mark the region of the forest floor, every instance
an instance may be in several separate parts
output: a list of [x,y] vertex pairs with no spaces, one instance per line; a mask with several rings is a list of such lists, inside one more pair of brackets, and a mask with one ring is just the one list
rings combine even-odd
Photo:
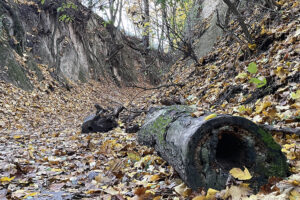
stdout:
[[[86,83],[69,83],[69,88],[63,87],[50,76],[47,66],[39,65],[45,79],[39,81],[33,73],[30,78],[35,87],[34,91],[24,91],[8,83],[0,81],[0,199],[157,199],[192,199],[196,200],[223,199],[288,199],[295,200],[300,198],[300,141],[299,134],[291,134],[280,131],[272,132],[275,140],[280,143],[289,163],[291,175],[283,180],[274,177],[256,194],[244,183],[217,191],[212,188],[208,190],[191,191],[180,179],[174,169],[158,156],[153,149],[142,146],[137,143],[135,134],[124,133],[124,123],[120,120],[118,128],[106,133],[98,133],[82,134],[80,127],[85,117],[94,112],[94,104],[98,103],[105,107],[114,107],[121,104],[129,109],[133,107],[143,109],[173,101],[176,98],[183,98],[186,104],[199,108],[194,116],[199,116],[208,111],[219,114],[224,113],[245,117],[259,124],[269,124],[276,128],[287,127],[295,129],[300,127],[300,28],[299,15],[299,1],[285,1],[279,21],[270,24],[267,16],[254,25],[261,28],[256,34],[256,40],[270,41],[259,47],[250,47],[251,54],[247,55],[248,46],[233,42],[229,36],[222,39],[210,54],[201,59],[202,66],[186,66],[185,61],[178,61],[166,76],[167,84],[180,84],[184,87],[171,86],[153,90],[146,90],[134,88],[118,88],[109,83],[105,84],[94,81]],[[262,87],[250,81],[256,78],[264,82],[264,76],[267,80]],[[142,114],[135,122],[141,125],[146,114]],[[231,27],[237,28],[237,23],[232,23]]]

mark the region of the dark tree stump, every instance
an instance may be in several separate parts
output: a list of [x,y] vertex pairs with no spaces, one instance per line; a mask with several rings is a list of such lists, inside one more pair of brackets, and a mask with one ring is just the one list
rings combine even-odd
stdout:
[[261,185],[266,184],[269,176],[285,177],[288,173],[288,167],[285,157],[281,151],[281,147],[274,141],[271,135],[259,127],[254,123],[244,118],[230,115],[220,115],[208,120],[204,120],[207,115],[197,118],[191,117],[191,113],[195,110],[187,106],[177,106],[164,107],[150,110],[144,125],[138,133],[138,141],[142,144],[153,147],[169,164],[173,166],[187,185],[193,189],[201,187],[207,188],[222,189],[225,187],[229,174],[230,169],[237,167],[243,169],[243,166],[247,167],[253,177],[249,182],[254,189],[258,190]]
[[114,117],[110,116],[91,115],[84,120],[84,121],[82,125],[82,133],[88,133],[103,132],[107,132],[113,129],[118,125]]
[[83,123],[81,127],[82,129],[82,133],[102,132],[107,132],[113,129],[118,126],[117,121],[116,121],[120,113],[124,110],[123,106],[115,108],[110,112],[99,105],[95,103],[96,113],[85,118]]

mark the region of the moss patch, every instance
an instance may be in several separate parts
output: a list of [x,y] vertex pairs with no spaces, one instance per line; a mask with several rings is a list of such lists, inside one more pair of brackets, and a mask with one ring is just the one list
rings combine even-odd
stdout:
[[37,63],[32,62],[34,61],[29,61],[27,65],[28,65],[29,69],[35,72],[37,76],[39,81],[41,81],[43,79],[43,75],[40,69],[36,64]]
[[257,167],[257,171],[264,172],[261,174],[263,174],[269,177],[273,176],[280,177],[286,177],[288,173],[288,166],[286,162],[286,159],[278,154],[277,157],[273,158],[273,162],[272,162],[269,164],[264,163],[266,162],[258,163]]
[[288,171],[288,165],[287,165],[285,156],[282,154],[280,145],[276,143],[271,135],[267,132],[260,128],[259,128],[258,132],[260,135],[264,143],[268,148],[269,149],[267,153],[267,159],[271,161],[269,165],[264,164],[266,163],[262,163],[260,164],[260,168],[264,171],[266,175],[271,176],[285,177],[287,175]]
[[0,64],[1,68],[7,67],[8,71],[4,70],[4,72],[9,80],[14,84],[19,87],[25,90],[31,90],[33,87],[30,82],[30,81],[26,75],[26,72],[15,59],[12,51],[8,45],[4,43],[0,43],[0,59],[1,63]]
[[[164,112],[155,120],[151,126],[150,130],[157,138],[160,144],[164,144],[165,142],[165,137],[167,130],[167,129],[170,124],[174,119],[175,118],[180,116],[180,113],[190,115],[190,113],[194,111],[194,109],[188,106],[180,105],[173,105],[175,106],[170,106],[165,108]],[[173,114],[171,113],[174,112]]]
[[8,62],[8,75],[12,81],[14,81],[16,85],[20,87],[25,90],[31,90],[32,88],[32,86],[29,80],[25,74],[26,73],[15,61],[10,59]]
[[162,144],[165,142],[164,137],[165,136],[167,127],[172,120],[173,119],[169,117],[164,115],[159,116],[155,121],[152,126],[151,129],[155,134],[157,137],[159,142]]
[[268,133],[261,128],[259,128],[258,133],[260,134],[263,141],[267,147],[271,149],[272,150],[280,151],[281,149],[280,145],[276,143],[271,135],[271,134]]
[[87,80],[85,74],[81,68],[79,71],[78,79],[82,82],[86,82]]

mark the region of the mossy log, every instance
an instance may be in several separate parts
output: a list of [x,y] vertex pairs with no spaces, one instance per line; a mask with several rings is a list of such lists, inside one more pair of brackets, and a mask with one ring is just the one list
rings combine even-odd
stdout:
[[252,187],[256,190],[262,185],[266,183],[269,177],[273,176],[280,177],[285,177],[288,173],[288,166],[285,157],[281,151],[281,147],[275,142],[270,134],[259,127],[254,123],[247,119],[240,117],[228,115],[218,115],[211,119],[205,120],[206,115],[194,119],[191,114],[194,110],[190,107],[177,105],[173,106],[151,109],[148,114],[145,122],[138,134],[138,141],[142,144],[153,147],[160,155],[164,159],[175,169],[186,184],[193,189],[202,188],[208,188],[221,189],[225,187],[229,174],[230,169],[247,167],[253,177],[248,181]]

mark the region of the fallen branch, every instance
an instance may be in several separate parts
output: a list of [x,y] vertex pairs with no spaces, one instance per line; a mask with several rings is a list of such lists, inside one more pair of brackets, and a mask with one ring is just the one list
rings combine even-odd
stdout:
[[168,84],[162,85],[155,87],[149,88],[133,85],[134,86],[129,86],[127,87],[137,88],[145,90],[153,90],[160,89],[166,87],[177,86],[182,87],[186,85],[184,83],[180,83],[178,84]]
[[285,127],[277,128],[273,126],[264,124],[259,124],[258,126],[265,130],[265,131],[272,132],[280,132],[284,134],[295,134],[300,136],[300,128],[291,128]]
[[292,82],[299,83],[300,83],[300,72],[298,72],[288,77],[287,77],[284,82],[280,84],[276,84],[274,78],[272,77],[267,77],[267,85],[263,87],[255,89],[256,90],[251,93],[251,96],[242,103],[243,105],[248,104],[261,98],[262,98],[267,95],[274,94],[280,88],[284,87],[290,83]]

